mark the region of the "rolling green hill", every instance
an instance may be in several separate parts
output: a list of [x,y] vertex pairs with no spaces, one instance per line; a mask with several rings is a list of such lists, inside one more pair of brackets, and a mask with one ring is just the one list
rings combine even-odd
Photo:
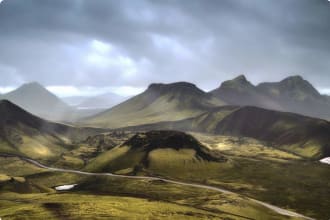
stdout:
[[95,126],[116,128],[163,121],[173,121],[192,117],[204,112],[213,107],[223,105],[224,103],[210,94],[209,95],[192,84],[184,82],[177,82],[179,83],[165,84],[151,84],[146,91],[104,112],[92,117],[86,119],[82,121],[82,124],[87,125]]

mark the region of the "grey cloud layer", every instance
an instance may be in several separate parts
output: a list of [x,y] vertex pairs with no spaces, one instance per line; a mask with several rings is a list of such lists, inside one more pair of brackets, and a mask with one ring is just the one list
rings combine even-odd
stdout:
[[[141,87],[153,82],[191,81],[206,89],[218,86],[220,82],[240,74],[246,74],[253,82],[278,80],[290,74],[300,74],[320,88],[330,88],[330,3],[326,0],[247,0],[135,1],[116,1],[100,0],[96,1],[70,0],[5,0],[0,6],[0,62],[1,86],[15,85],[26,81],[37,80],[46,85],[103,86],[132,86]],[[108,50],[93,47],[96,41],[109,46]]]

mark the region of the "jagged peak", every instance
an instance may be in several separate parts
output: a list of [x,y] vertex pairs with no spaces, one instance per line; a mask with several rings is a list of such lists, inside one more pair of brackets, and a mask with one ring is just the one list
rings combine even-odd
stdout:
[[246,75],[240,75],[234,78],[235,79],[225,81],[221,84],[220,88],[227,87],[254,87],[254,85],[249,82],[245,76]]
[[231,80],[233,81],[244,82],[248,82],[247,77],[246,79],[245,75],[242,74],[238,76]]

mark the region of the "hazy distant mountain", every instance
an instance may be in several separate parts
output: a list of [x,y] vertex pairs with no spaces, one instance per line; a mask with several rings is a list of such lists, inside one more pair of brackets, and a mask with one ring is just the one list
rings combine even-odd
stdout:
[[66,117],[73,109],[69,107],[69,106],[56,96],[50,92],[38,83],[34,82],[25,84],[13,91],[8,93],[1,96],[1,99],[5,99],[9,100],[17,105],[34,114],[46,119],[53,120],[62,120],[66,118]]
[[58,159],[61,153],[68,151],[72,149],[71,141],[81,140],[85,138],[89,135],[95,134],[102,131],[99,129],[81,128],[77,128],[62,124],[47,121],[33,115],[7,100],[1,100],[0,103],[0,150],[1,153],[11,153],[28,156],[30,157],[44,160],[49,159]]
[[92,97],[89,97],[77,105],[78,108],[90,109],[93,108],[99,108],[104,109],[112,107],[115,105],[116,105],[125,100],[126,98],[113,93],[108,93],[104,94]]
[[215,106],[225,105],[225,103],[216,98],[211,94],[206,93],[198,88],[193,84],[185,82],[177,82],[179,83],[165,84],[151,84],[146,91],[108,110],[93,117],[86,119],[83,123],[96,126],[113,127],[121,127],[163,121],[170,121],[182,119],[195,116]]
[[262,83],[257,86],[252,85],[243,75],[236,78],[222,83],[220,87],[212,91],[210,93],[230,104],[244,106],[246,105],[262,107],[264,108],[297,113],[319,118],[330,119],[330,103],[328,97],[320,94],[310,83],[299,76],[291,76],[279,82],[271,83]]
[[93,96],[79,96],[65,97],[61,99],[71,106],[73,106],[82,109],[106,109],[118,104],[128,98],[126,97],[120,96],[116,94],[112,93],[106,93],[101,95]]
[[91,97],[83,96],[70,96],[68,97],[62,97],[61,99],[67,104],[74,107],[78,105],[87,99]]

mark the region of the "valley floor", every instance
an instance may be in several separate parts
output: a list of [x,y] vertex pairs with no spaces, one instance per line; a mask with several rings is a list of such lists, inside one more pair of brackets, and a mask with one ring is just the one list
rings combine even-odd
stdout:
[[[138,219],[315,219],[329,219],[330,171],[328,165],[306,160],[296,155],[266,146],[262,143],[252,139],[245,139],[222,136],[212,136],[196,133],[192,134],[211,149],[219,149],[229,159],[225,162],[218,163],[212,162],[205,162],[190,158],[190,151],[175,151],[175,159],[172,150],[166,149],[159,149],[150,154],[148,169],[140,172],[135,175],[129,174],[133,169],[121,169],[113,174],[105,173],[101,174],[72,166],[68,163],[57,163],[44,165],[45,161],[39,162],[23,157],[9,157],[3,154],[0,158],[0,218],[5,219]],[[56,186],[66,185],[78,184],[71,189],[66,191],[55,191]],[[76,153],[79,149],[75,148]]]

